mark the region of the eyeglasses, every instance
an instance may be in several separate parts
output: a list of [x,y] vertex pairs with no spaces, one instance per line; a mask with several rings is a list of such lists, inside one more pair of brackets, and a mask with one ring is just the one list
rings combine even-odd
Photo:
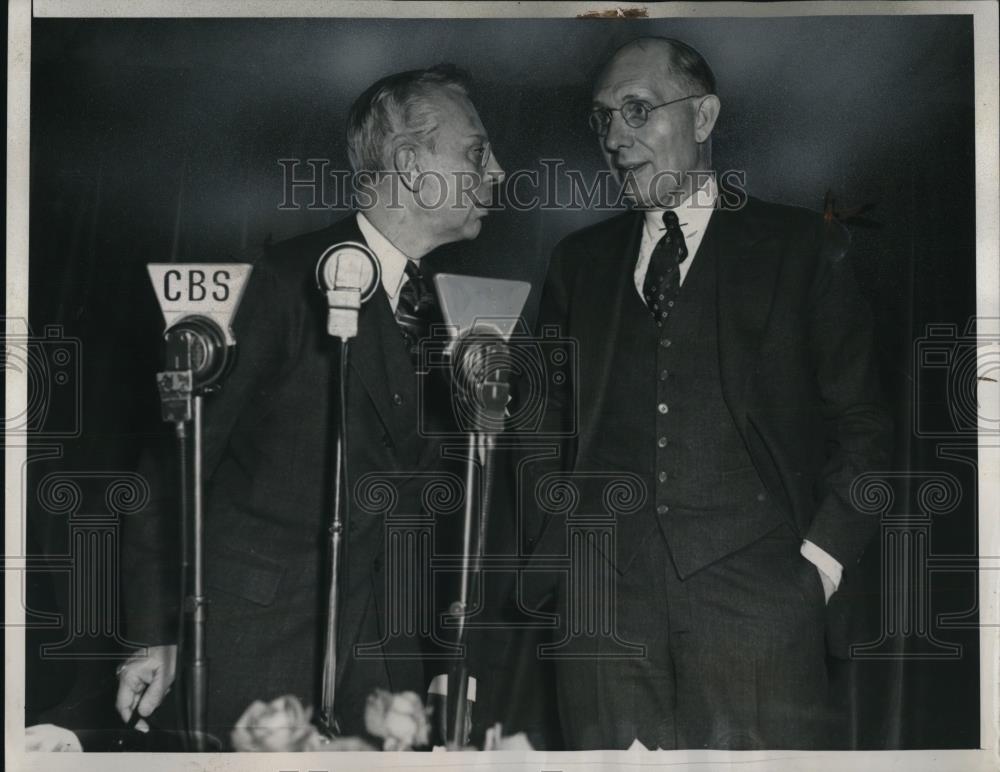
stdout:
[[491,144],[488,140],[469,150],[473,161],[481,172],[485,170],[489,163],[492,151]]
[[619,112],[626,124],[632,128],[639,128],[646,124],[650,112],[654,110],[692,98],[697,98],[705,95],[690,95],[656,105],[650,105],[646,102],[638,100],[630,100],[625,102],[621,108],[596,108],[591,111],[589,118],[590,128],[600,137],[607,136],[614,112]]

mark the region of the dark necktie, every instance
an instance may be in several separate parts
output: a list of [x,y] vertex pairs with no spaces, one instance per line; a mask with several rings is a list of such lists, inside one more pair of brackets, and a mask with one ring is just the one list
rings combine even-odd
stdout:
[[680,282],[680,274],[679,265],[687,258],[688,253],[677,216],[673,210],[667,210],[663,215],[663,220],[666,230],[652,252],[643,285],[643,296],[654,319],[659,327],[668,318],[679,292]]
[[416,264],[408,260],[405,268],[406,278],[400,290],[395,317],[408,347],[413,365],[418,367],[420,342],[427,337],[431,325],[441,321],[441,315],[434,290],[430,282],[425,278]]

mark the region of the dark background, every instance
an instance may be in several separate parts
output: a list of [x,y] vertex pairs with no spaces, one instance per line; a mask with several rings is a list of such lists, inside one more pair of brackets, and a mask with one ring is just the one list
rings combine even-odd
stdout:
[[[151,20],[35,20],[32,29],[30,323],[35,334],[53,323],[80,343],[81,434],[55,443],[38,432],[28,473],[28,548],[51,568],[71,551],[69,524],[40,504],[35,488],[46,473],[130,471],[149,433],[162,431],[153,381],[162,322],[144,269],[147,262],[223,259],[270,238],[275,240],[328,225],[343,211],[277,208],[284,196],[279,158],[327,158],[332,168],[347,168],[343,137],[347,107],[370,82],[392,72],[449,61],[468,69],[476,80],[476,103],[506,172],[538,168],[541,158],[562,158],[570,168],[596,172],[603,161],[586,125],[590,82],[613,48],[642,33],[679,37],[701,50],[716,71],[723,110],[713,141],[716,168],[745,170],[749,191],[759,197],[821,210],[828,190],[843,210],[872,203],[866,222],[850,221],[856,272],[876,314],[885,385],[894,405],[897,430],[896,470],[954,474],[963,492],[957,508],[933,520],[929,550],[935,557],[976,555],[975,451],[969,463],[937,457],[943,440],[918,437],[916,425],[951,425],[946,380],[915,367],[915,344],[929,323],[952,323],[960,334],[975,310],[974,90],[971,17],[913,16],[639,21]],[[835,666],[838,695],[852,710],[851,748],[978,747],[978,661],[975,572],[959,559],[932,576],[927,630],[895,641],[894,657]],[[28,629],[27,720],[90,729],[114,726],[115,606],[109,606],[112,632],[73,631],[68,620],[72,586],[66,572],[39,569],[28,574],[29,622],[61,613],[62,623]],[[478,241],[448,246],[431,258],[439,267],[464,273],[526,279],[535,285],[528,311],[533,313],[549,252],[560,237],[608,213],[533,210],[491,213]],[[858,643],[878,638],[879,598],[876,590],[862,597]],[[961,656],[941,660],[909,658],[929,637],[961,645]],[[878,587],[880,552],[874,547],[859,568]],[[920,511],[905,484],[892,511],[910,516]],[[65,641],[63,659],[42,658],[38,646]],[[77,408],[56,402],[46,419],[55,422]],[[958,626],[945,627],[938,615],[969,612]],[[973,446],[976,436],[957,431],[951,440]],[[61,459],[43,458],[52,444],[61,446]]]

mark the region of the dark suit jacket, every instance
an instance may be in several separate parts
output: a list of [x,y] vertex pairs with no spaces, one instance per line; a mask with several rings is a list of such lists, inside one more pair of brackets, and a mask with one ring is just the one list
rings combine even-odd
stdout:
[[[308,703],[317,704],[327,582],[327,527],[331,518],[331,478],[337,341],[325,334],[326,306],[314,280],[315,263],[327,246],[348,240],[363,241],[353,214],[327,228],[270,246],[256,262],[233,326],[239,358],[221,393],[206,397],[204,453],[206,484],[206,559],[209,602],[210,722],[222,734],[250,702],[292,692]],[[376,687],[426,691],[421,652],[421,629],[387,640],[386,615],[406,606],[405,598],[387,598],[384,545],[388,514],[419,514],[425,485],[442,479],[452,487],[458,480],[439,469],[438,443],[418,435],[416,376],[381,285],[361,311],[358,337],[350,342],[347,416],[349,489],[352,493],[341,610],[338,710],[346,732],[361,732],[365,696]],[[175,642],[177,610],[176,550],[170,546],[177,524],[164,464],[151,455],[144,467],[154,484],[154,501],[126,526],[125,589],[129,638],[149,644]],[[364,659],[353,656],[352,645],[380,643]]]
[[[878,524],[851,506],[851,483],[858,474],[886,464],[891,427],[881,400],[873,346],[870,312],[858,291],[846,251],[849,240],[842,227],[805,210],[771,204],[750,198],[743,209],[714,211],[695,260],[716,260],[719,356],[722,393],[761,480],[797,534],[814,542],[843,564],[848,576]],[[576,339],[579,353],[579,378],[567,369],[564,388],[551,394],[545,421],[550,428],[562,426],[577,411],[577,434],[562,447],[562,470],[573,470],[575,462],[603,440],[593,431],[604,406],[606,384],[613,375],[609,360],[616,340],[630,333],[620,325],[621,300],[635,291],[633,279],[644,215],[630,211],[570,235],[555,248],[540,307],[538,327],[557,325],[562,335]],[[714,525],[691,518],[679,523],[666,516],[660,522],[676,548],[682,576],[720,557]],[[560,553],[561,528],[546,528],[551,519],[538,517],[530,541],[544,554]],[[613,457],[614,449],[602,448],[603,457]],[[597,503],[580,511],[602,511]]]

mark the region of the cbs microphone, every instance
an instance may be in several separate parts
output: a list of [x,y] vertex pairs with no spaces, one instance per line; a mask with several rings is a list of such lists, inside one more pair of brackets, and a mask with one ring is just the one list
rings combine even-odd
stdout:
[[366,246],[358,242],[345,242],[329,247],[320,258],[316,267],[316,278],[318,287],[325,295],[328,307],[327,333],[344,341],[357,336],[359,309],[372,296],[380,281],[380,266],[373,252]]
[[178,452],[179,570],[181,577],[182,616],[180,645],[184,654],[177,665],[178,680],[185,698],[182,721],[185,750],[208,751],[207,737],[208,653],[206,625],[208,601],[205,582],[204,536],[205,532],[202,405],[203,396],[219,389],[235,361],[236,342],[230,326],[253,266],[246,264],[147,264],[147,269],[165,321],[165,370],[156,374],[163,420],[175,426]]
[[173,264],[148,264],[147,268],[164,320],[165,369],[157,374],[164,420],[170,422],[191,421],[192,396],[217,390],[235,362],[236,342],[230,326],[237,309],[252,268],[248,264],[214,263]]

